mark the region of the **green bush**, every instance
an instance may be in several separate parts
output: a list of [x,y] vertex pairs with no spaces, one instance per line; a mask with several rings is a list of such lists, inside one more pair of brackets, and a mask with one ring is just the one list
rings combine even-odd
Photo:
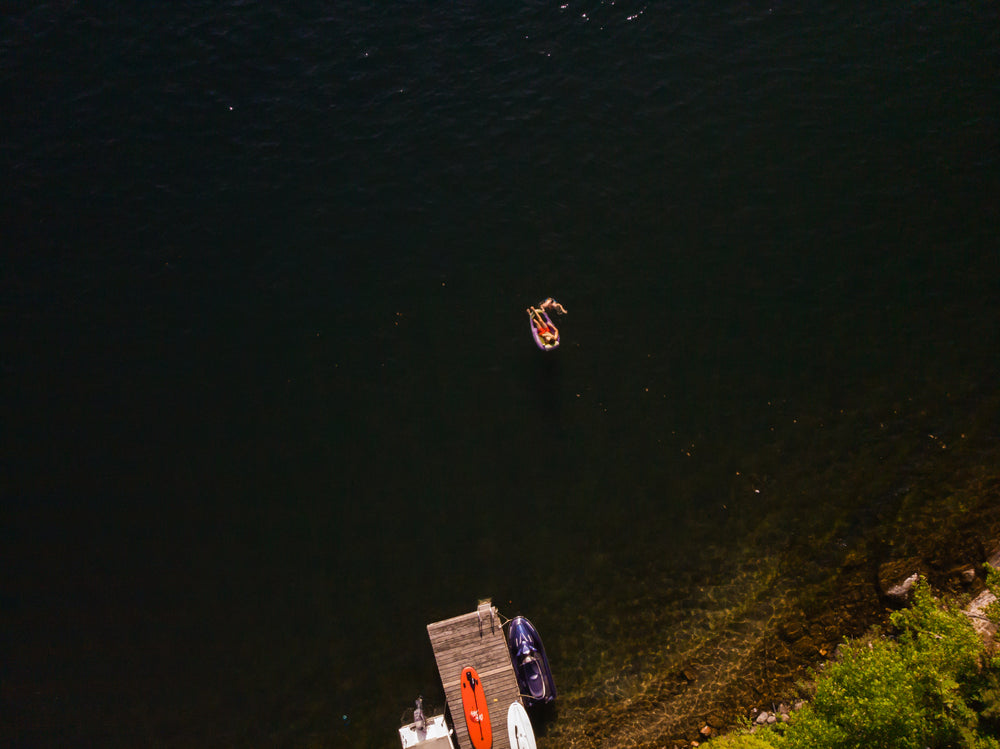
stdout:
[[987,575],[986,582],[988,589],[999,599],[987,607],[986,614],[994,623],[1000,625],[1000,570],[995,569],[988,565],[984,565]]
[[[963,612],[935,601],[925,580],[921,580],[915,588],[913,605],[890,616],[896,636],[844,643],[840,660],[830,663],[818,678],[813,701],[795,714],[790,723],[774,732],[733,737],[733,743],[712,742],[713,746],[731,749],[905,749],[960,747],[968,749],[1000,749],[1000,670],[997,662],[985,663],[983,644]],[[993,574],[989,582],[1000,590],[1000,574]]]
[[842,747],[924,747],[923,739],[932,733],[933,726],[921,708],[920,679],[911,670],[897,643],[879,639],[869,643],[858,643],[844,646],[842,660],[830,665],[825,675],[817,684],[817,691],[812,703],[797,714],[787,732],[783,746],[806,749],[832,749]]
[[[994,655],[990,663],[990,668],[983,671],[981,687],[979,691],[977,708],[980,716],[980,724],[989,731],[991,735],[1000,736],[1000,656]],[[987,565],[987,587],[1000,599],[1000,571],[993,569]],[[986,614],[994,623],[1000,625],[1000,600],[987,607]]]
[[915,588],[913,605],[890,616],[898,635],[896,639],[879,638],[867,644],[855,643],[844,646],[844,658],[830,666],[819,682],[813,703],[794,718],[782,745],[790,749],[876,747],[921,749],[925,747],[999,747],[995,740],[979,734],[977,706],[983,686],[982,643],[963,613],[935,601],[925,580],[921,580]]
[[756,734],[742,733],[729,734],[712,740],[710,744],[711,749],[777,749],[777,743],[778,737],[770,731],[765,730]]

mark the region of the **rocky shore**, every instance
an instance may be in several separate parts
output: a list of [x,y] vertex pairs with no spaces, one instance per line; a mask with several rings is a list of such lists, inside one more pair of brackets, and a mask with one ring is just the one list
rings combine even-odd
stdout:
[[[985,615],[987,608],[998,600],[996,595],[985,586],[986,566],[1000,572],[1000,537],[992,545],[992,551],[985,560],[970,560],[968,566],[960,565],[950,572],[947,579],[956,587],[966,588],[965,598],[971,595],[972,599],[963,607],[963,612],[991,651],[998,649],[998,626]],[[883,600],[897,608],[908,605],[912,598],[914,588],[920,577],[927,577],[931,570],[923,559],[917,557],[883,563],[879,568],[878,591]],[[755,733],[758,728],[790,720],[792,712],[802,707],[806,702],[800,699],[791,704],[782,702],[776,707],[760,707],[752,709],[748,717],[750,721],[750,733]],[[701,737],[708,739],[716,733],[707,723],[699,732]],[[692,739],[689,745],[695,747],[702,743],[697,739]],[[835,649],[831,657],[838,657]]]
[[[993,550],[984,561],[967,565],[961,565],[950,572],[948,576],[949,589],[953,592],[957,588],[964,588],[967,595],[974,596],[964,610],[972,625],[991,648],[996,646],[997,626],[984,615],[985,609],[997,600],[996,595],[985,587],[985,568],[1000,570],[1000,539],[993,543]],[[915,558],[881,565],[879,577],[880,592],[885,601],[895,607],[905,606],[910,602],[915,584],[921,576],[927,577],[930,572],[922,559]]]
[[[724,512],[693,514],[688,520],[710,519],[705,528],[689,522],[691,533],[703,539],[695,565],[675,557],[669,547],[646,565],[649,572],[628,598],[596,597],[586,619],[562,633],[564,654],[595,654],[565,661],[573,664],[557,712],[543,728],[539,749],[597,749],[608,745],[626,749],[680,749],[751,724],[783,721],[801,700],[809,700],[814,673],[835,656],[838,645],[887,623],[892,612],[904,606],[916,575],[923,575],[938,595],[968,602],[974,622],[986,604],[983,564],[1000,552],[1000,445],[994,437],[1000,398],[993,394],[969,404],[955,397],[893,407],[884,414],[861,411],[806,426],[811,440],[806,446],[786,435],[739,459],[755,469],[736,472]],[[594,628],[594,622],[614,623],[614,638]],[[606,570],[595,566],[590,575],[596,579]]]
[[[788,538],[782,553],[794,568],[763,569],[768,560],[757,561],[753,570],[727,584],[742,591],[740,602],[705,625],[701,638],[675,657],[663,656],[656,662],[648,652],[579,697],[568,697],[559,708],[559,716],[546,727],[539,746],[581,749],[603,746],[642,749],[676,749],[697,745],[751,722],[756,726],[788,719],[802,699],[809,699],[812,674],[833,657],[844,638],[856,638],[887,622],[889,614],[904,605],[916,575],[925,575],[935,592],[969,601],[971,615],[977,626],[988,627],[980,613],[990,599],[985,589],[983,563],[1000,563],[1000,477],[988,462],[949,473],[938,472],[915,479],[902,496],[892,496],[891,509],[848,544],[839,544],[836,528],[824,540]],[[830,555],[817,563],[814,546],[797,557],[794,545],[827,543]]]
[[[837,648],[845,637],[859,637],[873,625],[884,623],[891,612],[908,604],[918,577],[925,577],[938,594],[968,602],[963,608],[975,628],[992,647],[997,647],[997,627],[983,615],[985,608],[997,598],[985,587],[986,565],[1000,570],[1000,479],[986,473],[970,478],[967,486],[926,505],[918,517],[907,517],[897,528],[887,528],[882,538],[870,539],[864,547],[848,552],[837,579],[835,592],[825,601],[819,600],[811,607],[789,612],[785,619],[775,624],[773,642],[757,651],[762,658],[773,665],[774,680],[760,690],[762,699],[725,720],[719,710],[696,729],[692,726],[665,746],[675,747],[696,746],[749,720],[751,728],[788,720],[795,709],[803,704],[803,684],[809,681],[808,673],[836,655]],[[968,501],[974,495],[978,500],[966,515],[946,512],[951,503]]]

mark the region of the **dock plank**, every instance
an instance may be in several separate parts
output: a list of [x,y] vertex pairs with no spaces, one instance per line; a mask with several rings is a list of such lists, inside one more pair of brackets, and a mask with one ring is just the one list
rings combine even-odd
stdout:
[[519,690],[497,609],[493,607],[490,600],[481,601],[476,611],[427,625],[428,631],[446,698],[455,728],[455,734],[460,749],[473,749],[466,725],[461,696],[461,673],[467,666],[477,670],[488,703],[487,707],[493,731],[493,749],[511,749],[506,726],[508,708],[514,702],[521,702]]

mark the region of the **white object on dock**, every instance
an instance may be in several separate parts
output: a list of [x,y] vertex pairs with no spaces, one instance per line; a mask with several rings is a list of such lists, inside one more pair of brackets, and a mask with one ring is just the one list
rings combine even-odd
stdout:
[[536,742],[531,724],[525,708],[518,702],[513,702],[510,706],[508,711],[507,722],[510,745],[513,749],[536,749]]
[[441,714],[425,719],[423,730],[417,729],[417,723],[412,723],[399,728],[399,734],[403,749],[408,749],[413,746],[422,749],[456,749],[451,737],[451,732],[445,721],[445,716]]

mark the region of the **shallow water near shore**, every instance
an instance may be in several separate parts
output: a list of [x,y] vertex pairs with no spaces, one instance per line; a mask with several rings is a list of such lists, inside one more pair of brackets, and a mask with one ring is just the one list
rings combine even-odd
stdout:
[[[734,3],[710,9],[615,2],[531,4],[515,9],[304,5],[297,11],[198,2],[107,16],[83,3],[51,3],[13,14],[1,28],[2,82],[13,95],[1,157],[13,178],[0,189],[3,244],[11,250],[0,272],[7,325],[2,363],[5,439],[3,551],[4,734],[17,746],[396,746],[398,720],[419,693],[439,707],[442,697],[425,626],[492,598],[504,616],[528,615],[543,635],[561,695],[557,708],[539,717],[540,748],[668,745],[708,722],[723,723],[794,685],[842,637],[881,615],[870,572],[893,557],[930,554],[919,539],[947,541],[934,567],[944,574],[996,530],[1000,271],[996,18],[986,3],[822,8]],[[533,346],[524,309],[550,295],[566,306],[560,349],[544,354]]]

